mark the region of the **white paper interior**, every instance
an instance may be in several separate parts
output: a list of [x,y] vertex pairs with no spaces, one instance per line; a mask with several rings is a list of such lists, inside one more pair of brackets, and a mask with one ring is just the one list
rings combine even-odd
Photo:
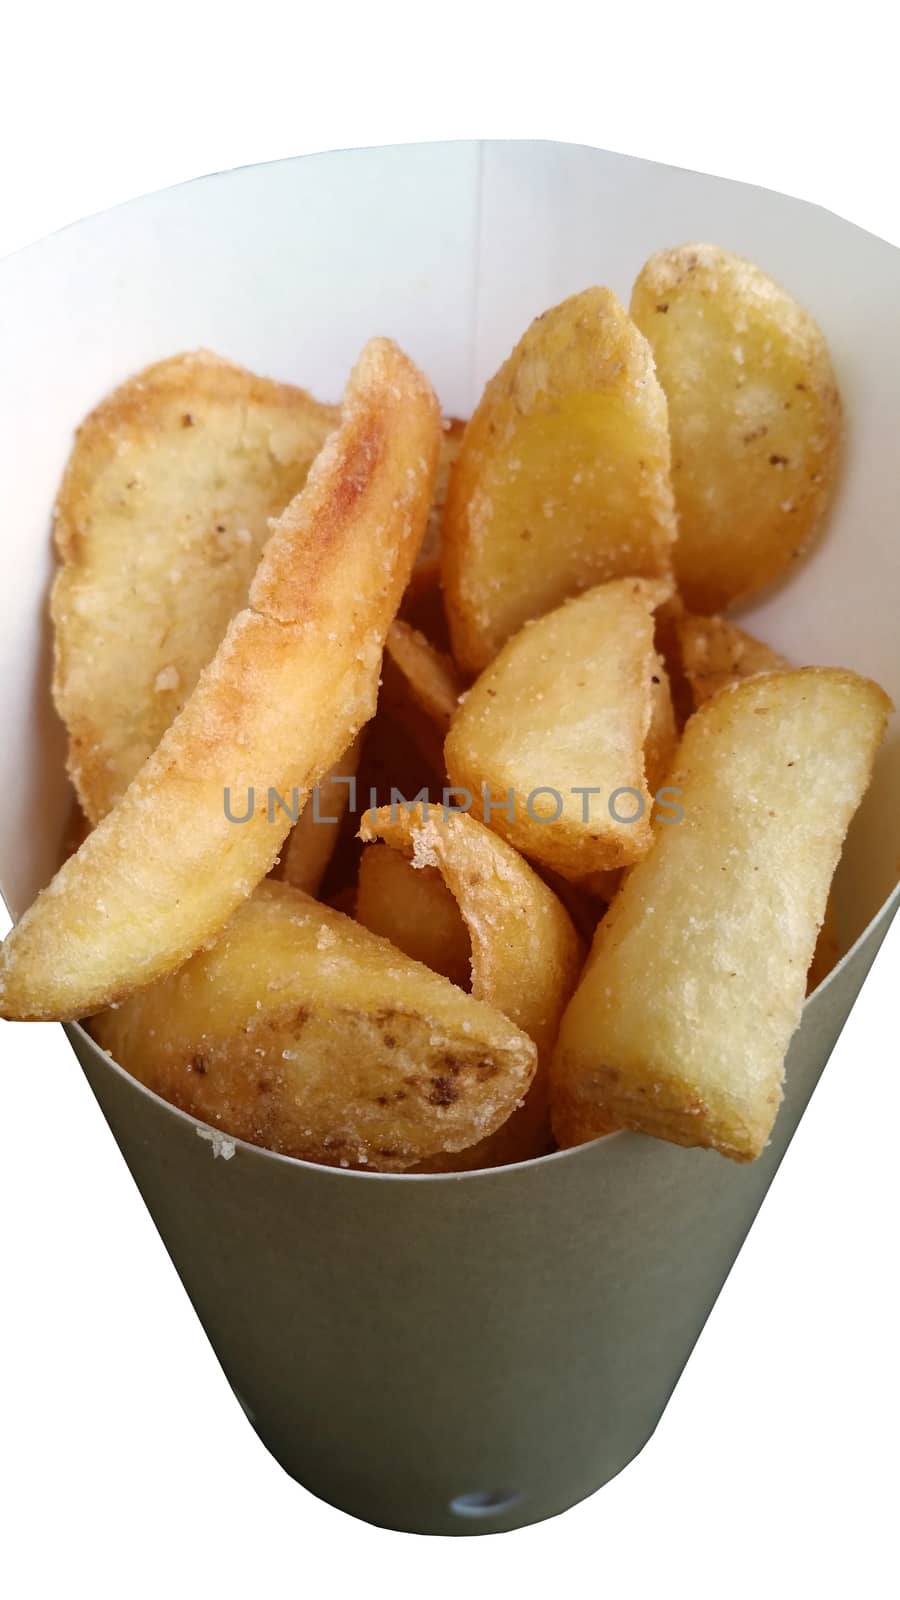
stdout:
[[[17,916],[53,872],[68,805],[61,731],[50,706],[45,601],[51,568],[50,511],[75,425],[105,392],[142,365],[180,350],[205,346],[264,373],[303,384],[323,399],[337,399],[358,348],[374,333],[391,334],[430,373],[447,412],[467,416],[484,382],[537,311],[592,283],[609,283],[625,300],[644,257],[663,245],[709,238],[752,257],[795,293],[818,317],[829,338],[846,403],[850,441],[842,491],[827,537],[789,582],[747,613],[749,624],[797,663],[844,664],[875,676],[900,703],[900,563],[896,526],[900,477],[895,421],[900,413],[900,256],[890,246],[817,208],[762,190],[589,149],[549,144],[462,143],[340,153],[239,170],[155,195],[77,225],[0,265],[0,434],[5,452],[0,488],[0,881],[7,904]],[[894,886],[900,864],[900,743],[896,726],[846,850],[841,872],[842,943],[853,942]]]

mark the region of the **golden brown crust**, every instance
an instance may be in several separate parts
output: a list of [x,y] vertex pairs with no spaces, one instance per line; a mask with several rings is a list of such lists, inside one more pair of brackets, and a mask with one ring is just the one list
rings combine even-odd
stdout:
[[69,732],[68,768],[86,813],[94,823],[111,809],[189,696],[234,616],[244,605],[271,519],[301,489],[312,461],[340,418],[339,408],[321,405],[303,390],[258,377],[209,352],[183,354],[144,369],[103,401],[80,426],[56,503],[55,538],[60,564],[50,599],[54,628],[54,699]]
[[[439,439],[439,415],[433,392],[421,374],[389,340],[367,344],[348,385],[341,425],[322,448],[304,488],[276,522],[250,589],[249,607],[237,616],[186,705],[115,807],[65,865],[8,937],[0,958],[0,1011],[14,1018],[70,1018],[97,1010],[174,969],[217,932],[273,864],[288,830],[289,816],[268,804],[270,791],[305,794],[338,758],[374,710],[383,643],[409,575],[430,505]],[[250,790],[261,802],[243,823]]]

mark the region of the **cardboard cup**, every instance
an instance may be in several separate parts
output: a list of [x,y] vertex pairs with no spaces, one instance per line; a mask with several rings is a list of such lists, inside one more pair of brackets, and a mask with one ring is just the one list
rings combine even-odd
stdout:
[[[900,259],[892,248],[822,210],[761,190],[588,149],[546,144],[471,143],[346,152],[239,170],[143,199],[76,225],[0,265],[0,342],[5,353],[0,422],[8,460],[0,485],[2,564],[0,870],[9,911],[18,916],[54,869],[68,802],[61,733],[49,704],[46,608],[50,508],[76,423],[109,388],[148,361],[199,345],[336,399],[357,350],[372,333],[392,334],[433,377],[446,411],[467,415],[488,376],[536,312],[590,283],[609,283],[624,299],[645,256],[662,245],[709,238],[754,258],[809,305],[829,337],[846,402],[850,444],[840,497],[826,538],[792,578],[747,614],[766,638],[796,661],[845,665],[873,675],[900,701],[896,624],[900,579],[894,523],[900,490],[895,424],[900,407]],[[900,747],[895,727],[842,859],[838,903],[847,956],[809,1002],[788,1056],[787,1096],[766,1154],[747,1168],[627,1133],[517,1167],[459,1176],[397,1177],[323,1169],[219,1138],[130,1079],[75,1024],[66,1031],[222,1364],[266,1446],[310,1490],[359,1516],[397,1528],[432,1533],[496,1532],[550,1516],[597,1488],[634,1456],[650,1435],[753,1220],[897,906]]]

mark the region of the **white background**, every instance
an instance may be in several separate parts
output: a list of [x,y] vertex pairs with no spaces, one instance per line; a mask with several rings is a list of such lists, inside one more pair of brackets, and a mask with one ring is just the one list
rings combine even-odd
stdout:
[[[2,1025],[0,1202],[4,1303],[0,1333],[0,1582],[11,1596],[232,1596],[324,1588],[343,1594],[537,1593],[585,1583],[618,1597],[792,1594],[883,1596],[893,1591],[897,1483],[896,1136],[900,1106],[893,1000],[900,968],[899,919],[749,1239],[653,1441],[616,1481],[562,1518],[506,1537],[434,1541],[371,1529],[313,1500],[269,1459],[239,1411],[58,1028]],[[818,201],[900,244],[895,67],[881,34],[883,9],[858,2],[844,20],[801,5],[607,7],[391,4],[326,8],[155,4],[149,7],[33,6],[5,25],[0,137],[3,165],[0,255],[88,212],[205,171],[330,146],[471,135],[565,137],[760,183]],[[27,1154],[37,1141],[56,1179],[39,1185]]]

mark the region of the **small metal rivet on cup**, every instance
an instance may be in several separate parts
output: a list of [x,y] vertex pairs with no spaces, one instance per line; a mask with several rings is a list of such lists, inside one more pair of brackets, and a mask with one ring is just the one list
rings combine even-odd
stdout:
[[466,1518],[485,1518],[499,1515],[517,1504],[522,1498],[521,1491],[501,1489],[474,1491],[458,1495],[450,1501],[449,1508],[454,1515]]

